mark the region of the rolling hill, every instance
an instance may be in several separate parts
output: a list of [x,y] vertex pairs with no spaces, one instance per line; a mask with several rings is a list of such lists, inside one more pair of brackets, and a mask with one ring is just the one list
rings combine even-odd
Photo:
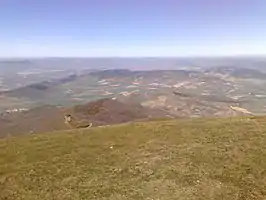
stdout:
[[[227,110],[231,104],[236,104],[241,107],[244,107],[254,113],[260,115],[266,113],[266,109],[265,105],[266,99],[265,95],[266,89],[265,73],[254,69],[230,67],[216,67],[205,70],[166,70],[132,71],[125,69],[99,70],[87,70],[76,73],[73,72],[67,75],[65,71],[57,78],[44,80],[42,76],[39,82],[35,82],[39,76],[35,77],[33,83],[28,85],[5,91],[0,92],[0,112],[15,109],[29,109],[45,105],[61,105],[67,107],[83,104],[104,98],[109,98],[132,97],[133,95],[139,95],[139,103],[146,103],[141,100],[150,101],[157,101],[156,97],[165,96],[168,100],[166,106],[170,106],[172,110],[180,108],[180,104],[187,104],[188,101],[176,94],[174,98],[172,93],[181,94],[185,94],[194,99],[192,102],[184,106],[185,110],[191,105],[197,110],[201,105],[197,106],[197,104],[212,105],[211,112],[207,111],[202,115],[214,115],[222,106],[222,110]],[[27,82],[32,78],[22,77],[21,78]],[[183,115],[189,115],[186,110]],[[198,115],[197,111],[194,115]],[[225,115],[221,113],[217,115]],[[7,79],[12,80],[13,78]]]
[[75,130],[2,139],[0,141],[0,199],[11,200],[34,199],[82,199],[105,200],[130,199],[134,200],[149,199],[190,199],[224,199],[236,200],[238,199],[257,200],[266,198],[266,130],[265,117],[255,118],[211,119],[184,119],[169,121],[139,122],[107,127]]
[[[92,127],[123,123],[138,120],[147,120],[151,118],[164,118],[168,116],[168,113],[162,110],[146,108],[138,104],[123,102],[107,98],[71,107],[47,106],[49,105],[34,108],[26,111],[15,113],[9,113],[0,115],[0,137],[4,137],[8,135],[18,135],[30,133],[38,133],[70,129],[92,123]],[[71,115],[73,119],[70,125],[66,124],[64,118],[67,115]]]

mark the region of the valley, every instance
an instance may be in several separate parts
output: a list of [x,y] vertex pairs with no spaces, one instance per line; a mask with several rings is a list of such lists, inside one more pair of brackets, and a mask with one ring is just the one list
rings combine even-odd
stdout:
[[[247,115],[266,115],[266,79],[264,79],[266,73],[255,69],[232,67],[211,67],[202,69],[152,70],[106,69],[107,70],[84,69],[65,75],[65,71],[59,76],[34,83],[21,87],[0,92],[0,124],[1,138],[10,135],[19,135],[24,134],[63,130],[71,128],[64,123],[64,116],[72,114],[76,124],[92,124],[92,127],[110,125],[139,120],[145,121],[158,118],[172,119],[175,118],[193,118],[206,117],[210,118],[215,117],[220,118]],[[95,104],[100,110],[91,115],[91,110],[94,110]]]

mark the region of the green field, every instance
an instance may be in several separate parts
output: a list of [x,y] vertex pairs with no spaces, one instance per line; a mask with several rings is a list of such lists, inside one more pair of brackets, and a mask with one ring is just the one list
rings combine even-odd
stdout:
[[236,118],[234,119],[206,119],[163,121],[129,124],[83,130],[23,136],[16,138],[8,138],[0,140],[0,200],[7,200],[23,199],[28,200],[73,200],[85,199],[110,200],[153,200],[170,200],[174,199],[187,200],[199,199],[204,200],[229,199],[227,200],[243,199],[266,199],[266,122],[266,118],[244,119]]

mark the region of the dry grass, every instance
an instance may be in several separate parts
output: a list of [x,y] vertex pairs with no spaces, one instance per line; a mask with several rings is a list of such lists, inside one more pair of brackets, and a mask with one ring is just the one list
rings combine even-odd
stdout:
[[265,118],[247,120],[233,119],[210,119],[184,120],[140,123],[73,131],[35,135],[15,138],[8,138],[0,141],[0,199],[48,200],[52,199],[59,200],[95,199],[100,200],[142,200],[203,199],[228,199],[232,200],[239,199],[266,199],[266,124],[263,123]]

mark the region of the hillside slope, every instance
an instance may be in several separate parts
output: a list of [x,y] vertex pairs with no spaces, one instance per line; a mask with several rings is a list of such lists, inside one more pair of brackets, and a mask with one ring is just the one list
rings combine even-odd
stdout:
[[201,119],[134,123],[107,127],[60,132],[56,134],[43,134],[13,138],[0,139],[0,199],[32,199],[82,199],[113,200],[130,199],[134,200],[149,199],[164,199],[168,200],[175,199],[266,199],[266,129],[265,118],[242,119],[235,118],[233,119]]
[[[145,108],[141,105],[123,102],[106,98],[107,99],[102,99],[88,103],[71,107],[43,106],[35,108],[19,113],[15,113],[0,115],[0,138],[9,135],[20,135],[30,133],[36,133],[49,132],[61,130],[74,129],[79,127],[79,125],[92,123],[92,127],[103,125],[118,124],[138,120],[147,120],[150,118],[165,118],[169,114],[159,109],[153,109]],[[64,119],[65,115],[71,115],[73,118],[72,122],[70,126],[66,124]]]

